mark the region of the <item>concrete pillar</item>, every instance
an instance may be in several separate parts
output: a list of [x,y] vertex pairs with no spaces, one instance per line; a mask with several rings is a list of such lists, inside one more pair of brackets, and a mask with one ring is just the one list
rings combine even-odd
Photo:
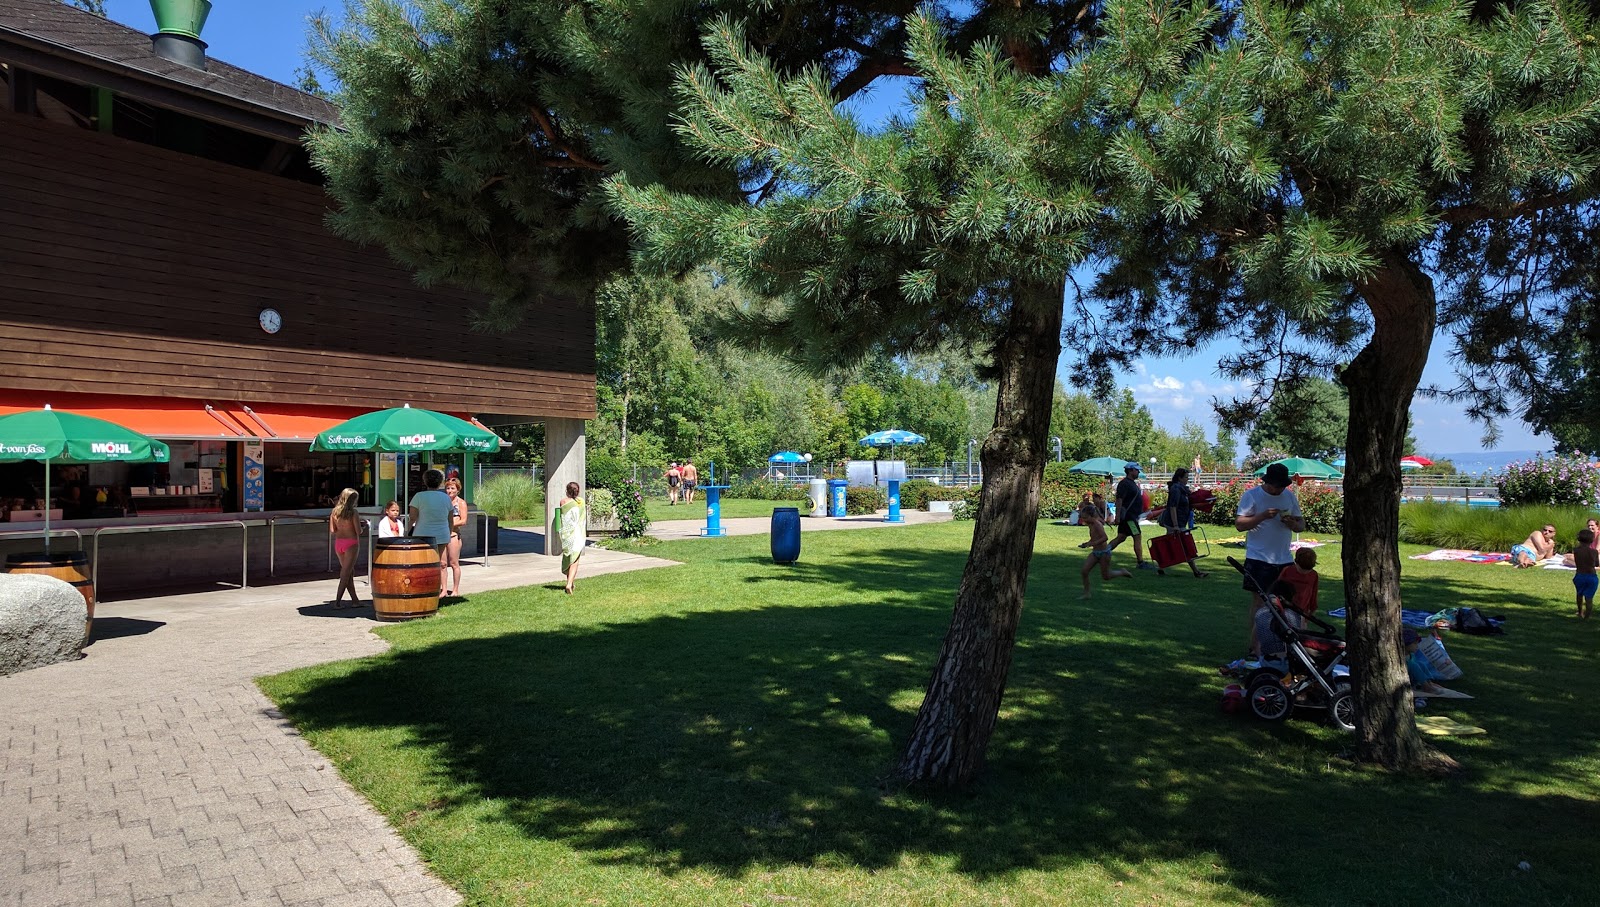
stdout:
[[545,431],[545,517],[544,522],[545,554],[555,556],[562,554],[560,542],[554,531],[554,517],[560,501],[565,495],[565,486],[570,482],[577,482],[581,488],[585,487],[586,461],[585,421],[579,419],[549,418],[544,421]]

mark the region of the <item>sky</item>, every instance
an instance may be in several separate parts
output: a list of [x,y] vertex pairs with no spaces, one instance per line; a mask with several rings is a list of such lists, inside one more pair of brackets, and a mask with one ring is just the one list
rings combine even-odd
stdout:
[[[306,54],[307,17],[324,8],[338,13],[343,4],[335,0],[216,0],[203,32],[210,55],[272,79],[292,84]],[[1232,348],[1214,344],[1182,359],[1152,357],[1139,361],[1132,373],[1124,376],[1120,382],[1132,388],[1137,400],[1148,407],[1157,423],[1175,434],[1187,418],[1205,425],[1209,434],[1214,433],[1215,420],[1211,408],[1212,397],[1228,398],[1241,389],[1218,376],[1216,362]],[[1460,405],[1418,398],[1413,401],[1413,430],[1420,452],[1427,454],[1480,452],[1482,428],[1469,420]],[[146,32],[154,31],[154,21],[148,0],[108,0],[109,18]],[[1500,425],[1502,436],[1494,450],[1549,450],[1550,438],[1535,434],[1518,421]],[[1450,387],[1456,383],[1447,360],[1448,338],[1437,337],[1422,383]],[[878,103],[892,103],[898,92],[891,90],[878,93]]]

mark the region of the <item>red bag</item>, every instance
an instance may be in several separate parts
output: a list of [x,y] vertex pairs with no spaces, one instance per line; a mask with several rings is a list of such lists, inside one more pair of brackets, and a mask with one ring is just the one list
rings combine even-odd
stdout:
[[1153,538],[1149,541],[1150,556],[1156,563],[1158,567],[1164,569],[1187,561],[1198,556],[1197,548],[1191,533],[1179,533],[1174,535],[1165,535]]
[[1194,511],[1205,513],[1211,513],[1215,504],[1213,491],[1209,489],[1194,489],[1190,491],[1190,505]]

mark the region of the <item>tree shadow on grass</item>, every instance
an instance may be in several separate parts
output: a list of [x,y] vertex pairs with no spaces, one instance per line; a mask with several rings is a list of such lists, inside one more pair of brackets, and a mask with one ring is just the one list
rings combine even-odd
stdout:
[[[946,623],[964,554],[898,547],[775,569],[772,603],[760,608],[689,610],[635,622],[451,640],[419,648],[399,648],[282,699],[282,707],[311,737],[335,729],[403,730],[432,760],[417,778],[416,802],[387,805],[391,813],[469,811],[475,821],[508,824],[524,839],[561,841],[593,863],[710,871],[729,878],[776,866],[846,866],[889,871],[910,858],[940,860],[978,881],[1090,863],[1113,877],[1139,878],[1168,863],[1278,903],[1531,902],[1572,897],[1589,864],[1579,830],[1600,821],[1592,785],[1565,796],[1524,796],[1471,780],[1424,784],[1345,768],[1330,759],[1342,738],[1308,720],[1270,727],[1217,712],[1216,652],[1229,650],[1243,623],[1242,591],[1177,581],[1112,583],[1087,605],[1076,602],[1078,556],[1036,559],[1024,627],[985,780],[971,793],[919,795],[884,784],[908,730]],[[1522,752],[1529,771],[1549,769],[1570,751]],[[1536,884],[1512,870],[1519,858],[1551,867]],[[1422,872],[1360,873],[1362,861],[1423,868]],[[1571,741],[1576,751],[1594,751],[1593,723]],[[1442,852],[1452,855],[1448,872],[1431,871]]]

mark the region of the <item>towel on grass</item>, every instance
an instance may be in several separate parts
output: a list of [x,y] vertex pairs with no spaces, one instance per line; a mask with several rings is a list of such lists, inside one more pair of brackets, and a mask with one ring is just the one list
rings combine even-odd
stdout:
[[[1403,625],[1421,629],[1429,629],[1431,625],[1429,621],[1432,616],[1433,612],[1409,609],[1402,609],[1401,616]],[[1341,619],[1346,619],[1348,615],[1347,607],[1340,607],[1328,612],[1329,617]]]
[[1416,717],[1416,723],[1420,731],[1431,736],[1467,736],[1488,734],[1486,729],[1458,722],[1446,716],[1434,715]]
[[1484,552],[1462,549],[1438,549],[1424,554],[1410,556],[1408,559],[1434,561],[1453,561],[1475,563],[1506,563],[1512,560],[1511,555],[1506,553]]

